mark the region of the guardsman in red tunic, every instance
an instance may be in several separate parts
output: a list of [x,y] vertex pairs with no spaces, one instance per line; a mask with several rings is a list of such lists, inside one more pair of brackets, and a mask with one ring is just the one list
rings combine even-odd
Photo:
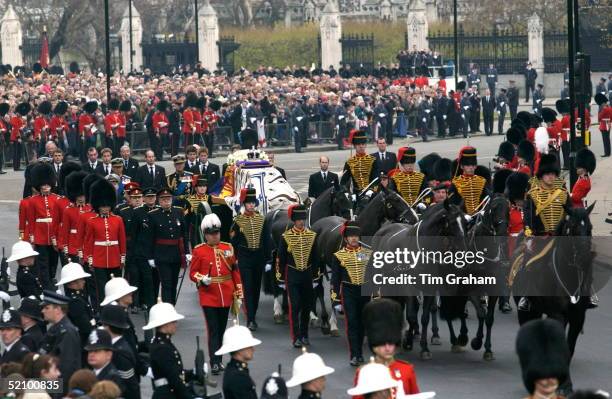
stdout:
[[584,208],[585,204],[585,199],[591,188],[591,181],[590,176],[594,171],[596,167],[596,159],[594,153],[587,148],[582,148],[576,153],[575,165],[578,177],[578,178],[572,189],[571,195],[572,207]]
[[513,167],[512,163],[515,159],[516,155],[516,151],[515,147],[510,141],[505,141],[500,143],[497,154],[497,162],[494,166],[494,170],[508,169],[512,169]]
[[52,111],[52,103],[48,101],[44,101],[39,104],[37,108],[38,114],[34,121],[34,130],[33,137],[36,147],[43,146],[43,149],[47,141],[55,141],[57,145],[56,137],[52,133],[50,129],[50,115]]
[[52,227],[56,240],[57,244],[55,248],[58,252],[62,266],[69,262],[61,248],[59,235],[61,230],[64,210],[70,205],[70,199],[65,195],[65,185],[66,177],[73,172],[81,171],[81,167],[78,163],[71,161],[63,163],[60,169],[59,177],[59,181],[56,192],[61,193],[54,204],[54,212],[56,216],[53,221]]
[[220,234],[221,222],[216,214],[208,214],[204,218],[200,227],[203,231],[206,241],[193,249],[189,275],[191,280],[196,283],[198,288],[200,304],[203,310],[206,321],[211,369],[214,376],[224,369],[222,362],[222,357],[214,354],[221,347],[223,334],[226,328],[229,312],[231,307],[234,315],[238,313],[243,296],[242,284],[233,247],[230,243],[220,241]]
[[518,144],[517,157],[518,161],[516,166],[513,170],[532,176],[532,172],[531,165],[533,164],[535,156],[535,148],[533,144],[527,140],[523,140]]
[[[109,111],[104,118],[105,140],[105,145],[107,148],[114,149],[115,147],[114,143],[117,136],[117,132],[120,126],[121,122],[119,116],[119,107],[120,103],[118,99],[114,98],[109,101],[108,106]],[[114,154],[118,154],[115,151]]]
[[4,153],[6,146],[6,141],[7,133],[9,133],[9,126],[7,123],[9,119],[7,115],[10,109],[10,105],[7,103],[0,103],[0,150],[2,151],[0,154],[0,174],[4,174],[7,172],[3,171],[4,163]]
[[68,110],[68,103],[64,101],[58,102],[53,111],[54,115],[51,119],[49,126],[51,136],[53,137],[55,142],[63,143],[69,128],[68,124],[64,118],[64,116]]
[[[406,395],[416,394],[420,392],[413,366],[406,361],[395,359],[396,350],[400,343],[403,321],[401,306],[396,301],[386,298],[376,298],[365,305],[363,312],[365,331],[370,349],[373,353],[375,362],[387,366],[393,379],[400,382],[394,390],[394,397],[402,398]],[[360,369],[357,369],[354,380],[356,385],[359,378]],[[355,395],[352,399],[364,399],[363,395]]]
[[22,135],[25,129],[28,125],[27,115],[31,111],[31,107],[29,103],[25,102],[17,105],[15,109],[15,114],[10,121],[11,129],[10,140],[12,147],[13,170],[17,171],[21,170],[20,165],[22,154]]
[[85,195],[83,187],[83,180],[88,176],[87,172],[82,171],[78,171],[70,174],[66,179],[65,185],[66,187],[66,195],[70,203],[64,210],[62,216],[62,220],[58,236],[58,247],[63,254],[72,262],[78,263],[82,257],[79,246],[80,241],[79,237],[85,233],[78,230],[80,216],[86,212],[91,212],[91,206],[86,203]]
[[[30,234],[28,229],[27,216],[29,200],[32,196],[21,199],[19,204],[18,217],[18,239],[20,240],[29,241]],[[35,188],[32,193],[36,194]]]
[[97,305],[103,300],[105,284],[111,279],[111,275],[119,276],[125,263],[126,253],[126,240],[124,224],[122,218],[111,213],[116,203],[116,193],[112,184],[103,179],[92,184],[90,196],[91,206],[97,215],[87,220],[85,225],[83,247],[83,253],[92,269],[95,281],[97,293]]
[[132,110],[132,104],[130,100],[125,100],[120,103],[119,107],[119,111],[118,115],[119,125],[116,130],[116,135],[114,143],[115,146],[113,150],[113,154],[120,155],[120,149],[124,144],[126,139],[127,133],[126,126],[131,114]]
[[[169,131],[169,120],[166,111],[169,105],[167,101],[163,100],[157,103],[157,108],[152,117],[153,134],[150,138],[152,148],[155,153],[157,158],[160,160],[163,154],[162,150],[164,141],[165,141]],[[178,140],[178,137],[173,137],[172,140]]]
[[[77,263],[86,264],[88,260],[83,254],[83,246],[85,226],[88,220],[96,216],[96,212],[92,209],[80,213],[77,223],[77,230],[84,234],[79,234],[75,237],[76,241],[75,244],[77,248],[78,253],[81,261]],[[85,203],[91,208],[90,202],[91,186],[96,182],[103,179],[100,175],[93,173],[85,177],[83,181],[83,191],[85,198]]]
[[596,103],[603,109],[598,113],[599,129],[602,135],[602,139],[604,148],[604,153],[601,157],[609,157],[611,154],[610,131],[612,124],[612,107],[609,105],[604,105],[610,102],[607,97],[603,93],[598,93],[595,97]]
[[189,93],[186,98],[184,103],[185,109],[182,114],[183,122],[182,131],[184,135],[185,145],[186,147],[194,144],[195,137],[198,131],[198,126],[196,123],[199,119],[199,114],[197,110],[197,105],[198,97],[193,93]]
[[208,109],[204,112],[202,120],[203,124],[205,128],[204,133],[204,143],[209,152],[209,157],[213,157],[214,143],[214,137],[217,126],[219,119],[217,113],[220,109],[222,105],[221,101],[216,100],[212,100],[208,105]]
[[98,104],[97,101],[88,101],[83,107],[83,112],[80,114],[78,122],[79,136],[81,140],[81,160],[83,161],[87,159],[87,149],[91,147],[96,147],[96,138],[95,134],[98,130],[96,125],[97,121],[95,115],[98,108]]
[[37,262],[40,278],[44,287],[51,287],[51,281],[55,276],[58,259],[58,255],[54,247],[57,245],[56,235],[53,229],[54,223],[54,219],[58,217],[56,211],[55,204],[59,197],[51,192],[51,188],[55,185],[55,173],[51,165],[44,163],[38,163],[31,170],[32,186],[37,190],[38,194],[33,195],[28,201],[27,210],[27,219],[29,238],[38,253]]

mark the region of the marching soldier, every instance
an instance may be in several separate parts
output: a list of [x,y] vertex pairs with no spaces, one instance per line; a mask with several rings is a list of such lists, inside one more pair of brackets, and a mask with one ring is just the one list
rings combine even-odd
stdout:
[[261,341],[253,337],[250,330],[246,327],[235,324],[224,332],[223,339],[223,346],[214,354],[220,356],[227,354],[231,354],[231,359],[227,365],[224,374],[222,387],[224,399],[257,399],[257,394],[255,388],[255,384],[249,374],[248,363],[253,360],[253,355],[255,351],[254,347],[262,343]]
[[86,162],[88,148],[96,147],[96,134],[98,130],[96,126],[97,122],[95,114],[98,108],[98,102],[94,100],[86,103],[83,107],[83,111],[80,115],[78,121],[79,132],[81,151],[81,162]]
[[360,192],[368,186],[378,175],[376,168],[376,160],[373,156],[366,153],[367,141],[366,132],[361,130],[352,130],[349,136],[349,140],[355,148],[356,153],[347,160],[344,166],[343,173],[339,183],[347,188],[352,184],[352,191],[355,195]]
[[118,214],[123,220],[125,226],[127,251],[126,258],[126,276],[129,282],[139,281],[138,276],[139,272],[138,270],[139,265],[136,261],[134,253],[135,253],[136,238],[132,235],[135,229],[132,225],[134,223],[136,209],[142,205],[143,192],[139,187],[134,187],[127,191],[128,205],[124,206],[119,210]]
[[350,365],[356,367],[363,362],[363,354],[362,350],[364,337],[364,328],[362,318],[362,310],[369,300],[369,296],[362,296],[361,287],[365,281],[365,270],[369,259],[371,255],[371,251],[362,247],[359,242],[361,233],[360,227],[354,222],[347,222],[341,227],[344,247],[335,253],[331,266],[332,272],[331,285],[332,289],[331,298],[336,310],[343,309],[347,323],[347,335],[349,344],[350,360]]
[[182,131],[184,135],[185,147],[195,144],[196,134],[200,134],[199,127],[200,129],[201,118],[197,108],[198,97],[192,92],[190,92],[185,99],[185,110],[183,111],[182,118],[183,122]]
[[157,194],[160,207],[150,211],[143,223],[145,238],[145,252],[148,256],[148,264],[152,269],[156,267],[161,285],[161,297],[164,302],[174,304],[176,300],[179,270],[186,267],[186,258],[190,257],[188,253],[188,237],[182,208],[172,205],[172,191],[168,188],[161,188]]
[[43,340],[44,335],[42,325],[43,327],[43,321],[40,303],[37,297],[31,296],[22,299],[19,309],[17,310],[20,316],[23,333],[20,341],[27,346],[31,352],[37,352]]
[[[157,104],[156,110],[152,117],[153,136],[150,136],[151,147],[154,152],[157,159],[161,160],[163,159],[162,144],[169,131],[170,122],[166,112],[169,105],[167,101],[163,100]],[[175,148],[174,145],[178,146],[178,141],[179,139],[176,134],[173,134],[172,139],[171,148]]]
[[572,189],[571,196],[571,200],[573,207],[584,208],[586,201],[585,199],[591,188],[591,181],[590,176],[594,171],[596,167],[596,158],[592,151],[585,147],[577,152],[575,160],[575,167],[577,172],[578,178]]
[[[112,277],[106,284],[104,288],[105,298],[100,304],[100,306],[104,307],[111,304],[115,304],[121,307],[126,315],[126,321],[128,325],[125,332],[122,334],[126,340],[130,345],[136,354],[138,351],[138,340],[133,322],[129,316],[128,311],[133,302],[133,294],[138,288],[129,284],[124,278],[112,276]],[[145,372],[140,374],[145,375],[146,371]]]
[[[157,208],[157,191],[150,187],[143,190],[143,204],[134,209],[132,222],[130,226],[131,231],[127,234],[133,239],[134,272],[129,275],[132,284],[140,289],[135,300],[135,305],[144,309],[148,309],[155,304],[155,297],[154,293],[159,290],[153,287],[159,287],[159,279],[156,271],[151,268],[148,263],[150,256],[148,252],[147,238],[144,232],[144,222],[147,218],[149,212]],[[158,282],[155,285],[154,280]]]
[[59,101],[53,110],[53,116],[50,121],[49,127],[51,134],[55,139],[56,143],[59,142],[60,146],[66,151],[69,149],[63,147],[64,143],[66,142],[67,136],[69,130],[69,126],[64,117],[64,116],[68,110],[68,103],[65,101]]
[[[104,118],[105,138],[105,147],[115,150],[115,140],[118,134],[118,130],[121,124],[119,110],[120,100],[114,98],[109,101],[108,106],[109,110],[107,114]],[[114,154],[118,154],[115,151]]]
[[81,347],[81,342],[78,330],[71,322],[66,315],[68,311],[69,298],[53,291],[45,290],[43,294],[42,303],[42,311],[45,321],[50,324],[39,350],[40,354],[48,354],[58,358],[61,377],[64,381],[64,390],[67,391],[70,378],[75,371],[81,368]]
[[45,144],[49,141],[53,141],[58,144],[56,136],[51,133],[50,126],[50,117],[53,108],[51,102],[47,101],[43,101],[37,106],[38,115],[34,120],[34,129],[32,138],[34,142],[34,151],[38,151],[38,153],[43,153]]
[[210,196],[207,193],[207,188],[208,182],[206,176],[198,175],[196,181],[193,194],[187,196],[186,199],[187,213],[186,217],[191,244],[193,248],[205,241],[200,226],[205,215],[211,214],[212,210],[212,205]]
[[96,288],[96,300],[94,304],[96,310],[103,297],[103,288],[112,275],[120,275],[122,269],[125,264],[126,248],[125,228],[121,218],[111,213],[111,209],[116,205],[115,191],[111,184],[106,181],[101,180],[92,184],[90,198],[91,205],[96,215],[86,221],[84,230],[83,253],[92,269]]
[[391,188],[400,194],[411,207],[421,192],[425,187],[425,176],[422,172],[415,171],[416,155],[416,150],[411,147],[401,147],[398,152],[399,168],[390,172],[391,184]]
[[36,257],[39,256],[39,252],[34,251],[30,243],[25,241],[18,241],[13,245],[11,255],[7,260],[7,262],[17,262],[18,266],[16,280],[16,284],[18,292],[21,298],[32,296],[39,297],[42,293],[44,288],[40,279],[38,266],[36,264]]
[[264,253],[266,248],[265,235],[263,230],[264,224],[264,218],[256,209],[258,202],[256,190],[251,187],[240,190],[240,201],[244,206],[244,212],[236,216],[230,231],[231,242],[236,251],[238,261],[240,265],[239,269],[243,285],[247,318],[247,327],[252,331],[257,330],[256,316],[259,303],[260,293],[265,261]]
[[92,210],[91,206],[86,202],[83,184],[84,179],[88,176],[87,172],[81,171],[71,173],[66,179],[65,183],[66,189],[66,195],[70,202],[62,213],[62,219],[58,236],[58,249],[72,262],[78,262],[82,256],[79,252],[79,243],[84,232],[78,229],[81,215]]
[[325,386],[326,376],[333,373],[334,369],[327,366],[319,355],[307,352],[305,347],[303,347],[303,353],[294,360],[292,371],[292,377],[288,380],[286,384],[289,388],[301,386],[301,392],[298,399],[320,399]]
[[[401,342],[401,335],[403,319],[401,306],[395,300],[384,298],[378,298],[371,301],[364,307],[363,316],[365,329],[370,349],[374,355],[375,362],[388,367],[390,377],[399,382],[395,392],[398,398],[406,395],[419,394],[419,390],[413,366],[409,363],[395,358],[396,351]],[[355,375],[354,382],[358,382],[360,374],[359,368]],[[353,396],[353,399],[363,399],[363,396]]]
[[498,147],[496,163],[495,162],[494,168],[496,171],[504,169],[513,169],[513,164],[516,160],[516,150],[514,146],[511,142],[507,141],[502,141]]
[[305,223],[308,216],[307,208],[302,205],[292,205],[288,210],[288,216],[295,225],[283,233],[278,253],[276,268],[276,276],[278,281],[286,287],[290,311],[289,315],[290,321],[292,342],[294,347],[299,348],[310,345],[308,334],[310,315],[314,300],[314,286],[321,283],[322,274],[320,268],[314,262],[312,254],[316,252],[315,248],[316,236],[315,232],[305,227]]
[[0,331],[2,338],[2,342],[5,348],[0,358],[0,365],[11,362],[21,363],[23,359],[30,351],[29,347],[22,342],[22,326],[20,320],[20,316],[18,312],[12,308],[10,308],[3,311],[0,322]]
[[220,232],[221,222],[215,213],[204,216],[201,226],[206,242],[195,247],[193,253],[189,274],[190,278],[198,286],[199,298],[206,322],[211,369],[212,374],[216,375],[223,370],[222,357],[214,354],[222,345],[222,334],[226,328],[229,311],[233,307],[234,317],[238,312],[243,296],[241,279],[232,245],[228,243],[220,241]]
[[532,167],[534,160],[536,151],[534,145],[530,141],[526,140],[522,140],[518,145],[517,152],[517,165],[514,169],[518,172],[524,173],[529,176],[533,176]]
[[603,146],[604,148],[604,153],[601,157],[609,157],[611,153],[610,134],[610,128],[612,125],[612,107],[608,104],[609,102],[608,98],[602,93],[597,93],[595,97],[595,101],[600,108],[601,108],[598,114],[599,128],[602,135]]
[[84,271],[80,264],[76,263],[69,263],[61,269],[61,278],[55,286],[59,287],[63,286],[65,295],[70,299],[68,306],[68,317],[74,326],[78,329],[81,340],[83,346],[87,344],[89,335],[96,325],[93,308],[90,303],[86,293],[84,292],[86,279],[92,276]]
[[151,370],[153,375],[153,382],[154,390],[152,399],[189,399],[194,398],[188,387],[188,375],[184,369],[181,356],[177,349],[171,341],[171,337],[176,333],[178,320],[182,320],[184,316],[177,313],[173,305],[169,303],[159,302],[151,308],[149,322],[141,328],[145,330],[155,329],[155,335],[150,345]]
[[186,198],[191,192],[191,188],[193,180],[193,173],[185,170],[185,157],[182,155],[177,155],[172,158],[175,170],[175,172],[167,176],[167,187],[169,187],[175,199],[174,204],[183,208],[186,209]]
[[471,216],[477,211],[481,201],[488,195],[487,180],[483,177],[475,174],[477,163],[477,153],[476,148],[468,146],[461,148],[457,162],[457,167],[454,173],[456,174],[461,167],[461,174],[453,178],[450,193],[454,194],[453,199],[454,203],[458,205],[463,201],[464,211]]
[[395,392],[398,386],[398,382],[392,378],[389,368],[381,364],[375,362],[373,357],[371,358],[369,363],[361,368],[359,377],[356,386],[347,390],[348,395],[355,397],[363,397],[381,399],[390,399],[395,398]]
[[[19,104],[15,108],[15,115],[10,120],[11,131],[10,138],[12,149],[13,169],[17,171],[21,170],[22,145],[25,145],[24,140],[28,126],[28,115],[32,109],[29,103],[24,102]],[[26,154],[26,164],[29,160],[29,154]]]

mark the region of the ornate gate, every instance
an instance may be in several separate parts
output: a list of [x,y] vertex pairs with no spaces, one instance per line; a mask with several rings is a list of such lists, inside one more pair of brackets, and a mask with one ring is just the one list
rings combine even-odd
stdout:
[[229,75],[233,74],[235,69],[234,58],[234,53],[240,46],[240,44],[235,42],[234,36],[224,36],[217,42],[219,51],[219,63],[218,67],[226,71]]
[[342,45],[342,64],[350,64],[351,69],[359,68],[361,64],[366,71],[372,71],[374,67],[374,34],[343,34],[341,39]]
[[190,64],[192,67],[196,64],[197,54],[197,47],[195,43],[186,41],[178,41],[175,39],[161,39],[151,38],[151,40],[142,44],[143,54],[143,59],[145,68],[149,68],[154,73],[169,73],[175,66]]

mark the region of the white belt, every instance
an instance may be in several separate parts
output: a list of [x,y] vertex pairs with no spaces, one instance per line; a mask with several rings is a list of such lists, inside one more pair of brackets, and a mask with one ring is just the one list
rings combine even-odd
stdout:
[[70,232],[72,234],[76,234],[77,233],[77,229],[71,229]]
[[161,378],[153,381],[154,386],[157,387],[161,387],[167,385],[168,385],[168,380],[165,378]]
[[117,241],[95,241],[94,244],[96,246],[106,246],[106,247],[118,245],[120,243]]
[[35,221],[39,223],[52,223],[52,218],[50,217],[48,218],[37,218]]

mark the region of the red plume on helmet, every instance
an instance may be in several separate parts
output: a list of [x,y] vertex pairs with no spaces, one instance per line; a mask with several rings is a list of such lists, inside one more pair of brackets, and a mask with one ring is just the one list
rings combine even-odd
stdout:
[[349,133],[348,142],[351,143],[352,143],[353,137],[360,131],[357,129],[352,129]]
[[339,231],[342,237],[343,235],[344,237],[344,233],[346,229],[347,225],[349,221],[345,221],[340,227]]
[[287,210],[289,219],[291,220],[292,219],[293,211],[298,205],[299,204],[293,204],[289,206]]
[[244,203],[244,201],[245,201],[248,189],[246,188],[242,188],[240,192],[240,203]]

